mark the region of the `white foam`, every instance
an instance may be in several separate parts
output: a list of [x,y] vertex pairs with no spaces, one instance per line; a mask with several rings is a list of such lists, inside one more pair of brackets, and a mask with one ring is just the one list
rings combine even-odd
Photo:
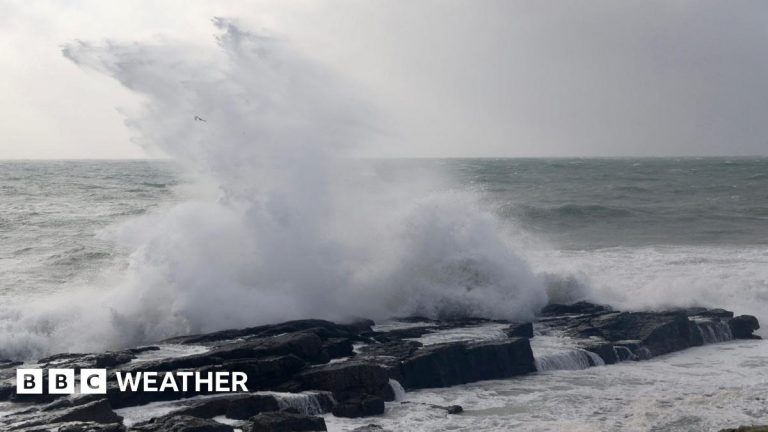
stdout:
[[[216,416],[211,419],[220,423],[232,426],[240,425],[244,422],[241,420],[237,420],[228,418],[224,416]],[[240,429],[236,429],[234,430],[238,430]]]
[[378,323],[371,328],[375,331],[382,332],[422,327],[433,327],[437,325],[433,322],[407,322],[394,320],[391,320]]
[[584,369],[593,366],[599,366],[605,364],[602,358],[591,352],[581,349],[577,340],[566,336],[560,331],[551,329],[540,323],[534,323],[534,332],[535,336],[530,341],[536,365],[537,370],[541,372],[556,370],[571,370]]
[[[695,348],[642,362],[633,362],[575,371],[562,370],[497,381],[490,381],[442,389],[413,391],[408,393],[410,404],[390,403],[383,417],[374,421],[387,429],[432,432],[451,430],[494,431],[615,431],[646,432],[650,430],[677,432],[695,432],[759,423],[768,415],[768,406],[765,401],[768,384],[768,341],[733,341]],[[346,431],[370,423],[372,419],[343,419],[326,416],[329,431]],[[450,416],[441,411],[421,404],[463,405],[464,414]]]
[[[144,422],[156,417],[162,416],[183,407],[183,402],[175,401],[163,401],[159,402],[155,402],[143,405],[117,409],[114,410],[116,413],[124,418],[124,424],[128,427],[138,423]],[[183,401],[191,401],[215,397],[216,396],[200,396],[186,399]]]
[[[125,425],[129,427],[137,423],[143,422],[155,417],[161,416],[189,405],[192,402],[200,400],[220,398],[228,395],[216,394],[213,395],[206,395],[171,401],[165,401],[155,402],[143,405],[124,408],[114,410],[117,414],[123,416]],[[320,398],[331,397],[329,393],[318,391],[310,391],[298,393],[261,391],[248,394],[273,396],[277,399],[280,409],[293,408],[304,414],[311,415],[316,415],[324,412]]]
[[142,362],[187,356],[204,353],[210,350],[210,347],[198,345],[163,344],[155,345],[160,349],[144,351],[136,355],[136,356],[130,363],[138,363]]
[[420,342],[425,345],[432,345],[442,343],[465,341],[478,341],[501,340],[508,338],[503,330],[510,326],[509,324],[491,323],[485,323],[483,324],[449,329],[445,329],[426,334],[420,337],[410,339]]
[[137,110],[123,110],[137,142],[166,155],[182,166],[191,184],[185,197],[168,208],[136,217],[103,234],[128,258],[90,286],[13,306],[4,303],[0,309],[0,357],[33,358],[52,352],[97,350],[138,345],[182,334],[199,333],[309,317],[342,320],[354,315],[382,319],[393,316],[470,316],[528,321],[547,300],[544,279],[532,272],[502,222],[484,206],[475,191],[450,189],[437,167],[414,170],[348,160],[352,148],[366,143],[377,121],[372,109],[354,99],[347,85],[320,66],[294,53],[287,43],[245,31],[227,20],[216,19],[219,47],[158,43],[68,43],[64,55],[79,65],[105,74],[141,96],[145,103]]
[[306,391],[308,392],[293,393],[260,392],[264,394],[271,394],[277,397],[280,409],[293,408],[306,415],[316,415],[324,413],[323,405],[320,398],[328,398],[333,402],[333,398],[330,393],[317,391]]
[[535,357],[535,363],[537,371],[542,372],[557,370],[579,370],[594,366],[600,366],[605,364],[601,357],[591,352],[580,349],[567,349],[560,352],[550,354],[537,357]]
[[535,270],[571,275],[592,288],[591,296],[596,300],[610,304],[621,310],[660,310],[675,307],[699,306],[724,308],[740,314],[752,314],[762,320],[768,318],[768,252],[764,247],[724,246],[685,246],[621,247],[592,250],[529,250],[528,257]]
[[395,401],[402,401],[406,399],[406,392],[402,385],[396,380],[390,378],[389,384],[392,389],[395,396]]

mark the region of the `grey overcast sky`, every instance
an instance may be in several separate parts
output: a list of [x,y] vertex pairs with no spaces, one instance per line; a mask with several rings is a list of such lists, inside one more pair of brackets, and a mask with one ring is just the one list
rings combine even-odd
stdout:
[[437,157],[767,155],[768,147],[768,1],[647,1],[593,0],[589,1],[397,0],[347,1],[300,0],[226,1],[183,0],[0,0],[0,159],[29,158],[143,158],[148,154],[130,142],[130,134],[115,107],[134,105],[137,98],[108,77],[80,69],[61,55],[61,45],[76,39],[134,41],[169,39],[213,46],[212,16],[237,18],[248,27],[279,36],[346,79],[386,116],[391,142],[369,150],[371,156],[432,156]]

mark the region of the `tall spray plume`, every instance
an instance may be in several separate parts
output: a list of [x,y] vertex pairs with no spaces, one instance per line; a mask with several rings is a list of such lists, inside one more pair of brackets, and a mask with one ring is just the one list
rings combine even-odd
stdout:
[[344,84],[325,69],[293,52],[284,41],[249,33],[229,21],[215,19],[219,34],[215,51],[173,43],[135,44],[75,42],[64,47],[64,55],[81,67],[105,73],[142,97],[142,109],[125,115],[140,145],[160,151],[181,165],[196,187],[170,207],[131,220],[109,231],[119,249],[126,252],[128,263],[118,271],[107,272],[92,286],[48,296],[30,304],[5,307],[0,318],[0,354],[5,357],[32,358],[58,351],[91,351],[151,342],[172,336],[309,317],[342,320],[360,316],[377,319],[414,314],[426,316],[478,316],[527,320],[548,301],[543,277],[533,273],[518,253],[497,219],[482,209],[475,193],[445,187],[438,173],[386,168],[386,164],[348,159],[349,152],[365,143],[376,111],[352,97]]

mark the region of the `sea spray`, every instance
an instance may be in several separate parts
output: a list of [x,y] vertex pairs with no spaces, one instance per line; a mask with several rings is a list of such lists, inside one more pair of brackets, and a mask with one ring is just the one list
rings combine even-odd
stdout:
[[643,247],[629,246],[593,249],[587,248],[576,250],[562,249],[555,253],[548,251],[527,251],[526,256],[534,271],[579,275],[581,280],[586,281],[591,297],[600,303],[609,304],[617,309],[638,311],[649,310],[666,310],[679,307],[720,307],[740,313],[752,314],[760,318],[768,314],[768,257],[765,246],[729,245],[663,245]]
[[172,44],[73,43],[64,47],[64,55],[82,67],[103,72],[143,97],[140,111],[125,111],[137,143],[167,155],[183,167],[198,187],[195,192],[171,208],[141,216],[112,230],[112,238],[129,256],[123,270],[105,273],[96,286],[54,295],[1,311],[0,353],[3,357],[29,358],[60,351],[89,351],[144,343],[180,334],[309,317],[340,320],[352,316],[383,318],[394,315],[467,316],[528,320],[547,301],[544,278],[534,274],[515,250],[498,220],[482,208],[473,192],[445,188],[437,172],[384,176],[373,164],[353,163],[345,157],[350,148],[364,144],[373,111],[355,101],[332,74],[294,54],[284,42],[245,32],[228,21],[217,19],[219,52]]

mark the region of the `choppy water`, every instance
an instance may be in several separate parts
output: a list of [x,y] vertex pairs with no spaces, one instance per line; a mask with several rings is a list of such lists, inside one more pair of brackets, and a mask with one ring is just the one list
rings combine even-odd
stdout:
[[[768,245],[768,159],[707,159],[554,159],[550,160],[480,159],[420,162],[405,162],[446,165],[460,184],[476,187],[486,193],[488,203],[499,214],[564,250],[592,250],[615,247],[683,246],[720,247],[763,247]],[[52,283],[66,282],[83,270],[96,268],[113,255],[110,245],[98,240],[98,230],[122,219],[141,214],[173,199],[172,189],[178,182],[177,173],[170,163],[151,161],[80,161],[18,162],[0,162],[0,227],[2,231],[2,290],[35,290]]]
[[501,214],[519,221],[527,228],[555,241],[561,248],[580,249],[672,245],[752,245],[765,246],[768,242],[768,159],[563,159],[559,160],[472,160],[456,162],[457,168],[471,181],[488,191]]
[[[622,306],[653,307],[677,300],[762,311],[768,300],[768,159],[481,159],[384,162],[400,166],[439,166],[448,170],[457,187],[482,191],[486,205],[521,232],[524,252],[538,271],[573,275],[596,291],[598,297]],[[179,173],[170,162],[146,161],[80,161],[24,162],[0,162],[0,294],[21,296],[64,289],[74,283],[85,283],[107,265],[122,265],[122,254],[101,234],[116,223],[166,206],[178,199]]]
[[51,161],[31,162],[0,162],[0,294],[21,296],[52,291],[88,278],[105,266],[111,265],[118,254],[113,244],[101,237],[100,232],[118,222],[144,213],[173,200],[171,189],[178,181],[176,172],[168,163],[143,161]]
[[[685,432],[714,431],[738,425],[765,424],[768,417],[768,344],[763,341],[735,341],[695,348],[643,362],[631,362],[579,370],[560,370],[534,374],[509,380],[484,382],[442,389],[408,392],[404,403],[389,403],[384,418],[368,419],[344,419],[326,416],[330,432],[349,431],[356,427],[374,422],[391,430],[428,431],[553,431],[605,432],[616,431],[649,432]],[[461,416],[452,416],[423,404],[447,406],[457,404],[466,409]]]

